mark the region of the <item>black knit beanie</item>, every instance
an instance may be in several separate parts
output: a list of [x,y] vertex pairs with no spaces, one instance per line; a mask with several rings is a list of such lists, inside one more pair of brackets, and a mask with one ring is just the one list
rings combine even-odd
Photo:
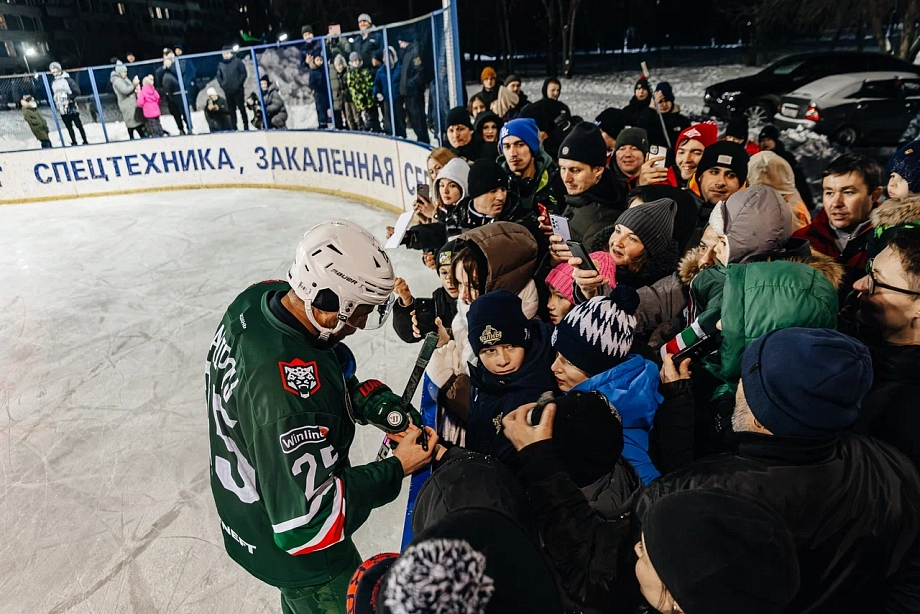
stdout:
[[750,157],[742,145],[728,141],[718,141],[713,145],[706,147],[696,170],[697,182],[705,171],[716,166],[731,169],[738,177],[742,185],[746,182]]
[[615,139],[626,126],[626,120],[625,115],[621,109],[611,107],[602,111],[595,119],[595,124],[609,136]]
[[762,503],[750,498],[720,490],[687,490],[668,495],[655,502],[642,521],[647,555],[664,585],[684,612],[743,612],[747,614],[780,614],[797,593],[800,582],[796,547],[793,538],[782,517]]
[[747,141],[749,137],[749,124],[747,118],[744,116],[740,116],[730,120],[727,125],[725,135],[727,137],[739,138]]
[[646,251],[650,256],[662,252],[673,239],[674,224],[677,207],[675,201],[669,198],[665,198],[632,207],[621,214],[616,223],[630,229],[642,242]]
[[646,155],[649,149],[648,135],[646,129],[633,127],[622,130],[616,137],[616,145],[617,149],[627,145],[631,145],[642,151]]
[[447,115],[447,127],[458,125],[462,125],[467,127],[472,130],[473,126],[468,111],[465,107],[459,106],[450,110]]
[[469,198],[474,199],[495,189],[500,188],[508,189],[509,176],[501,166],[494,160],[490,158],[486,158],[477,160],[470,169],[468,179]]
[[607,147],[598,127],[590,122],[583,122],[576,125],[562,143],[559,150],[559,158],[587,164],[593,167],[602,167],[606,165]]

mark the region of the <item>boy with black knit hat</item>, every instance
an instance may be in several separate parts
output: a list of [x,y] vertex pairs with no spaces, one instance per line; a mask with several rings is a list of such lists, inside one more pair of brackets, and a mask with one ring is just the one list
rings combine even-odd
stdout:
[[607,149],[607,166],[611,163],[617,144],[616,139],[620,132],[626,128],[626,115],[622,110],[610,107],[601,112],[595,119],[595,124],[599,127]]
[[616,407],[622,419],[624,430],[624,446],[623,455],[637,471],[643,483],[647,484],[660,475],[648,455],[649,435],[657,408],[663,399],[658,392],[659,379],[657,365],[631,352],[637,320],[635,314],[639,304],[638,293],[631,287],[618,285],[609,296],[599,296],[577,306],[569,312],[553,333],[552,344],[558,355],[552,367],[559,388],[563,393],[599,391]]
[[624,208],[611,173],[606,167],[607,156],[605,139],[601,128],[589,122],[583,122],[575,126],[563,142],[560,148],[558,165],[561,179],[566,191],[564,215],[568,220],[572,239],[589,245],[596,234],[606,226],[613,224]]
[[755,143],[749,140],[749,123],[747,117],[743,116],[739,116],[730,120],[727,124],[725,134],[723,138],[724,140],[742,145],[750,157],[761,151],[761,148]]
[[527,403],[536,402],[543,392],[557,393],[554,377],[550,368],[555,358],[551,343],[552,325],[535,320],[529,320],[523,315],[521,298],[506,290],[500,290],[483,295],[472,303],[467,318],[469,323],[468,336],[473,352],[478,358],[478,363],[470,365],[471,388],[470,413],[466,436],[466,447],[471,450],[492,455],[513,467],[516,463],[514,447],[501,433],[501,420],[504,415]]
[[450,278],[450,268],[457,241],[449,241],[440,248],[436,255],[435,262],[442,286],[437,288],[429,299],[413,297],[408,285],[404,279],[397,277],[394,292],[398,299],[393,307],[393,328],[402,341],[409,343],[417,343],[429,332],[437,332],[436,318],[440,318],[443,323],[449,326],[457,312],[458,291]]
[[920,194],[920,141],[913,141],[895,153],[888,161],[887,169],[890,174],[887,190],[889,198],[905,198],[912,195]]

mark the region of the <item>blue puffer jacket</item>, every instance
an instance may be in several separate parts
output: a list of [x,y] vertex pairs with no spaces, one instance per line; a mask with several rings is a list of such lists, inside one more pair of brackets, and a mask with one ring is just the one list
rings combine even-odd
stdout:
[[614,368],[590,378],[572,389],[581,392],[601,391],[621,415],[624,429],[624,447],[622,455],[630,462],[639,475],[645,486],[660,476],[660,472],[654,466],[648,454],[649,434],[654,422],[654,415],[663,398],[657,391],[660,382],[658,370],[654,363],[637,355],[630,355],[627,360]]
[[513,468],[517,465],[516,452],[512,444],[504,435],[501,429],[501,418],[524,404],[536,402],[541,394],[548,391],[559,394],[551,367],[556,355],[551,345],[552,325],[531,319],[530,326],[532,344],[520,369],[515,373],[503,376],[495,376],[479,364],[470,364],[471,391],[470,396],[470,414],[466,437],[466,449],[495,456]]

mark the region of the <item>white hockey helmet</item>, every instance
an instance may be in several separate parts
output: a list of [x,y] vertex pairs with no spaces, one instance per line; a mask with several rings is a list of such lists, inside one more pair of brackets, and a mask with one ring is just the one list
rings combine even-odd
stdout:
[[[395,283],[395,275],[391,261],[377,239],[365,229],[347,220],[334,219],[325,221],[308,230],[298,245],[294,261],[288,274],[288,280],[295,293],[304,303],[307,316],[320,333],[321,340],[341,331],[358,307],[364,305],[376,306],[363,326],[356,326],[366,330],[378,328],[385,323],[396,297],[392,293]],[[311,306],[323,289],[332,292],[338,299],[338,321],[334,328],[323,327],[316,321]]]

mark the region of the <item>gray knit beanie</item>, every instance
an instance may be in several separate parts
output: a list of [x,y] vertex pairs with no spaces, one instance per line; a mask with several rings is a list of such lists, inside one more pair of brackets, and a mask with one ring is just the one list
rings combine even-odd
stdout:
[[626,227],[639,237],[649,255],[657,254],[666,249],[672,238],[677,205],[672,199],[666,198],[628,208],[617,220],[616,224]]

